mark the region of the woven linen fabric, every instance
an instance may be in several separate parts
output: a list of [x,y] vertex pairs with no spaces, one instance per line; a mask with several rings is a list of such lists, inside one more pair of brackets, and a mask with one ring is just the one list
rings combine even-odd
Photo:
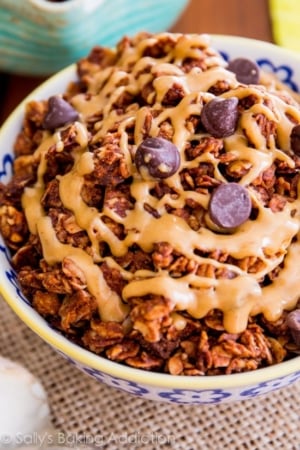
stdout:
[[133,397],[100,383],[85,374],[68,362],[26,326],[20,320],[0,296],[0,354],[23,365],[41,380],[48,394],[53,424],[62,438],[60,443],[71,448],[97,448],[111,450],[130,449],[213,450],[261,450],[300,450],[300,445],[300,382],[256,399],[221,405],[192,406],[184,405],[172,405]]
[[269,0],[269,6],[272,30],[274,42],[277,44],[292,50],[300,51],[300,0]]

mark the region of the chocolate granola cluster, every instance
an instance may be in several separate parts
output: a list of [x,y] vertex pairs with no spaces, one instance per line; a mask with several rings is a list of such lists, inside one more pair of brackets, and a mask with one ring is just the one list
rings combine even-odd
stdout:
[[115,50],[97,47],[77,64],[78,80],[70,84],[65,92],[42,101],[32,101],[27,104],[22,129],[15,142],[14,176],[7,185],[0,184],[0,230],[13,255],[12,261],[23,291],[37,311],[68,338],[93,352],[129,366],[179,375],[213,375],[247,371],[278,363],[299,353],[300,244],[298,238],[300,223],[299,175],[300,161],[300,109],[296,100],[280,86],[262,83],[259,69],[254,62],[241,58],[226,63],[210,45],[208,35],[154,34],[140,33],[134,37],[121,39]]

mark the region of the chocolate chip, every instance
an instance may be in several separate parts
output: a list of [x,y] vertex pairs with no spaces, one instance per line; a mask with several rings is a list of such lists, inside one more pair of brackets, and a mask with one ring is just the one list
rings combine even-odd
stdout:
[[177,171],[180,165],[180,154],[178,149],[171,141],[158,137],[148,137],[138,147],[135,154],[135,163],[138,170],[144,179],[155,178],[161,179],[169,177]]
[[214,223],[221,228],[226,229],[233,229],[244,223],[249,218],[251,211],[251,201],[247,189],[239,184],[234,182],[230,183],[224,183],[220,185],[213,191],[209,205],[209,216]]
[[258,65],[252,60],[245,58],[240,57],[230,61],[227,67],[227,69],[235,74],[238,81],[243,84],[258,84],[259,80],[260,70]]
[[51,96],[48,101],[48,110],[45,116],[43,123],[43,127],[46,129],[54,129],[62,126],[70,122],[76,121],[79,117],[78,113],[69,103],[59,96]]
[[204,105],[201,112],[201,121],[207,132],[209,132],[213,137],[220,138],[226,137],[232,135],[235,131],[237,126],[238,116],[238,99],[235,97],[225,99],[215,98]]
[[290,330],[295,343],[300,346],[300,309],[296,309],[288,314],[286,320],[286,324]]
[[296,125],[292,128],[290,136],[290,143],[291,147],[295,154],[300,156],[300,124],[299,124],[297,125]]

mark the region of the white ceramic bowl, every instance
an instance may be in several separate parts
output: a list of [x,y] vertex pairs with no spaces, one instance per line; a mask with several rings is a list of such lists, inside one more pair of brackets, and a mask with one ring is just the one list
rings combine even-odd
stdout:
[[[300,356],[282,363],[255,371],[238,374],[211,376],[175,376],[149,372],[124,366],[94,354],[72,343],[52,328],[48,324],[30,305],[20,291],[15,274],[10,264],[8,251],[0,237],[0,289],[1,293],[16,314],[38,335],[72,363],[82,370],[100,381],[129,393],[148,399],[183,404],[208,404],[247,399],[260,395],[291,384],[300,378]],[[300,91],[300,55],[275,46],[271,44],[243,38],[226,36],[212,36],[212,45],[223,53],[224,57],[229,59],[240,56],[246,56],[255,60],[264,69],[274,73],[291,88]],[[65,88],[69,81],[76,78],[75,66],[70,66],[47,81],[37,89],[16,109],[3,126],[0,133],[0,179],[5,182],[10,178],[13,157],[12,146],[16,135],[20,128],[25,104],[30,99],[45,99],[54,94],[62,92]]]

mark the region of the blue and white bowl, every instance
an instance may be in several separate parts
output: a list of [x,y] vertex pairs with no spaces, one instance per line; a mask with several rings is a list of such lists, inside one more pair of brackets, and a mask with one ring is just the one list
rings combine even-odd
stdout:
[[[6,301],[25,324],[63,356],[80,369],[101,382],[134,395],[149,399],[181,404],[219,404],[224,402],[242,400],[255,397],[289,385],[300,379],[300,356],[273,366],[246,373],[214,376],[176,376],[151,372],[127,367],[94,354],[74,344],[52,328],[48,324],[31,306],[27,299],[23,296],[18,285],[15,274],[10,264],[9,253],[0,237],[0,292]],[[226,36],[212,36],[212,45],[223,53],[224,57],[230,59],[243,55],[256,60],[259,65],[270,72],[275,74],[292,89],[300,91],[300,55],[275,46],[271,44],[243,38]],[[3,126],[0,132],[0,181],[7,182],[11,176],[13,153],[12,147],[14,139],[20,128],[26,102],[31,99],[45,99],[64,90],[68,82],[76,78],[75,66],[72,65],[51,78],[37,89],[19,105]]]
[[169,29],[176,21],[187,5],[189,0],[68,0],[57,2],[46,0],[0,0],[0,70],[9,72],[36,75],[47,75],[52,74],[74,62],[86,55],[91,47],[96,45],[107,46],[114,46],[123,35],[132,35],[139,31],[160,32]]

